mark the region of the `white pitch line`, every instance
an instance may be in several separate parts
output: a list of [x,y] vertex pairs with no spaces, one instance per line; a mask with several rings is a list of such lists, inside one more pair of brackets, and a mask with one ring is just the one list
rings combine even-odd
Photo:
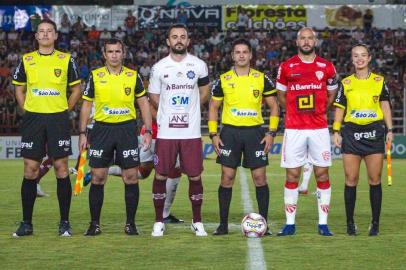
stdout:
[[[248,256],[247,264],[246,265],[246,269],[253,270],[251,269],[263,270],[267,269],[266,264],[264,257],[262,244],[260,238],[247,238],[248,252],[247,256]],[[239,168],[240,175],[241,195],[244,209],[244,213],[246,214],[254,212],[253,209],[253,205],[252,201],[250,197],[248,183],[246,174],[244,168]]]

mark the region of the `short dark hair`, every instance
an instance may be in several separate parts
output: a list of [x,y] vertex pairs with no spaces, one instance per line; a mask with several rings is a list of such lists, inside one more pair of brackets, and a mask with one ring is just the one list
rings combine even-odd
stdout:
[[50,19],[46,18],[47,19],[43,19],[38,23],[36,31],[38,31],[38,26],[45,23],[50,24],[52,25],[56,33],[57,31],[57,26],[55,22]]
[[252,47],[248,40],[243,38],[238,38],[240,39],[235,40],[232,45],[232,51],[234,51],[235,47],[238,45],[246,45],[249,49],[250,53],[252,51]]
[[186,30],[188,36],[189,38],[189,31],[186,25],[182,23],[177,23],[173,24],[168,28],[167,33],[167,38],[169,38],[170,33],[172,29],[177,28],[181,28]]
[[117,38],[109,38],[111,39],[107,39],[104,43],[102,48],[103,52],[106,52],[106,47],[107,45],[111,45],[119,43],[121,46],[124,53],[125,49],[125,46],[122,40]]
[[371,52],[368,45],[364,43],[359,43],[355,44],[354,46],[352,46],[351,50],[356,47],[364,47],[366,50],[369,56],[370,54],[371,56]]

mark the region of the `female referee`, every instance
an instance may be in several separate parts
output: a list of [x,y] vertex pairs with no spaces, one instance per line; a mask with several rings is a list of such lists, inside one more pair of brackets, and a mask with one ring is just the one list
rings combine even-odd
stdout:
[[[369,236],[377,236],[379,232],[379,222],[382,200],[381,176],[385,149],[385,123],[386,127],[386,142],[391,144],[393,139],[390,99],[390,94],[383,77],[371,72],[369,68],[371,57],[368,47],[362,43],[353,47],[351,52],[352,62],[355,69],[355,73],[343,79],[334,104],[336,108],[333,126],[335,146],[342,148],[342,152],[345,175],[345,187],[344,194],[347,223],[347,235],[357,236],[357,230],[354,220],[354,211],[356,199],[356,188],[358,183],[361,159],[365,161],[370,189],[370,202],[372,214],[372,220],[369,229]],[[344,119],[345,125],[341,131],[341,124]]]

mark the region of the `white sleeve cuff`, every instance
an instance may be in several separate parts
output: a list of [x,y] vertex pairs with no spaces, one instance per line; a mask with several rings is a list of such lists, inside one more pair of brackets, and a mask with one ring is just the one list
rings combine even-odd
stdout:
[[276,88],[277,90],[286,91],[287,90],[287,86],[282,84],[278,82],[276,84]]

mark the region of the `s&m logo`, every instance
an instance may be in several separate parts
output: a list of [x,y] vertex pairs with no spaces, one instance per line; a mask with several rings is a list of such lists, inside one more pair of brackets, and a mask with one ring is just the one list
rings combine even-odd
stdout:
[[190,101],[190,98],[187,96],[177,95],[175,95],[171,97],[170,101],[170,105],[176,109],[181,109],[189,105]]

